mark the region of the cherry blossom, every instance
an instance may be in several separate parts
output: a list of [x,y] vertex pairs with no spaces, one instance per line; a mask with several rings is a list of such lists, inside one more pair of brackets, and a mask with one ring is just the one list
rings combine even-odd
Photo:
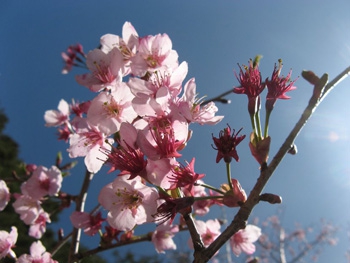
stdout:
[[85,233],[90,236],[92,236],[96,234],[101,228],[101,226],[104,220],[101,215],[101,212],[97,213],[96,215],[92,215],[88,213],[84,212],[81,212],[75,211],[71,214],[70,218],[72,223],[74,227],[79,228],[83,228],[84,232]]
[[83,47],[82,45],[78,43],[79,44],[69,46],[66,52],[62,52],[61,55],[65,63],[65,65],[63,69],[62,70],[62,74],[66,74],[71,70],[73,66],[77,66],[79,65],[78,63],[84,64],[83,63],[85,62],[81,59],[83,58],[84,60],[85,56],[85,55],[83,51]]
[[16,197],[16,201],[12,204],[14,208],[16,213],[20,215],[20,218],[25,224],[30,225],[34,223],[36,221],[42,210],[41,203],[40,201],[31,197],[27,195],[20,195]]
[[101,168],[106,158],[104,151],[107,151],[111,149],[111,144],[113,143],[113,139],[107,138],[108,137],[97,128],[99,127],[91,126],[85,121],[85,126],[80,128],[77,132],[71,136],[69,141],[70,145],[68,149],[69,155],[72,158],[81,157],[85,157],[84,162],[87,168],[90,172],[94,173],[98,172]]
[[129,180],[124,176],[118,176],[113,182],[102,188],[98,198],[100,204],[109,211],[107,219],[108,223],[114,228],[119,230],[128,231],[132,229],[137,225],[152,221],[152,214],[156,213],[158,195],[156,190],[143,184],[139,177]]
[[212,125],[216,124],[222,120],[224,116],[215,116],[215,114],[218,110],[214,102],[210,102],[202,107],[202,99],[197,99],[196,86],[194,77],[185,84],[184,93],[180,100],[179,99],[178,105],[180,109],[181,114],[186,118],[188,122],[193,122],[198,123],[202,125],[204,124],[208,124]]
[[7,186],[6,182],[2,180],[0,180],[0,211],[4,210],[8,203],[10,199],[10,195],[9,188]]
[[49,169],[40,165],[33,173],[27,181],[23,183],[21,187],[22,193],[30,196],[35,199],[39,199],[47,195],[53,196],[53,195],[57,194],[61,187],[62,181],[63,180],[61,172],[56,166],[53,166]]
[[69,105],[65,100],[61,99],[58,105],[58,111],[56,110],[49,110],[45,112],[44,117],[46,124],[47,127],[59,126],[62,125],[68,121],[69,119],[70,112]]
[[159,34],[155,36],[147,36],[140,39],[139,42],[138,53],[130,60],[132,61],[131,68],[132,74],[143,77],[147,71],[153,72],[163,67],[168,68],[174,69],[178,67],[178,55],[176,51],[172,49],[172,42],[167,34]]
[[122,29],[122,37],[112,34],[107,34],[101,37],[100,41],[101,45],[101,50],[106,53],[108,53],[115,47],[119,49],[123,56],[124,60],[125,61],[129,61],[137,52],[139,41],[138,33],[130,22],[125,22]]
[[0,260],[8,255],[9,255],[14,258],[16,258],[16,254],[15,253],[12,249],[14,247],[17,240],[18,233],[17,232],[17,228],[14,226],[11,227],[11,232],[9,233],[5,231],[1,230],[0,233]]
[[240,65],[240,71],[239,75],[235,74],[240,84],[240,87],[235,87],[233,90],[234,93],[241,94],[246,94],[248,98],[248,111],[251,115],[256,113],[260,107],[260,93],[265,89],[265,83],[262,82],[261,74],[259,69],[258,64],[254,64],[252,60],[249,61],[249,66],[243,66],[245,70],[245,73]]
[[173,166],[172,171],[172,175],[168,177],[172,183],[171,189],[174,189],[178,187],[181,187],[186,188],[193,196],[193,187],[197,180],[201,179],[206,175],[204,174],[199,174],[194,171],[194,166],[195,158],[193,158],[190,163],[188,163],[187,167],[179,165]]
[[110,88],[114,87],[117,83],[121,81],[123,70],[124,63],[122,54],[118,48],[114,48],[106,54],[101,49],[97,49],[90,51],[87,55],[86,64],[91,72],[86,74],[76,76],[76,80],[80,85],[88,87],[92,91],[97,92],[102,90],[105,88]]
[[[195,220],[196,227],[199,235],[201,236],[204,246],[208,246],[221,234],[220,230],[221,226],[219,221],[217,219],[213,220],[210,219],[205,222],[200,220]],[[193,247],[193,242],[190,242],[190,246]]]
[[46,223],[51,223],[51,221],[49,215],[49,214],[42,210],[41,210],[36,220],[30,225],[29,232],[29,236],[39,239],[43,236],[42,235],[46,232]]
[[261,235],[261,230],[258,226],[248,224],[245,229],[240,230],[230,238],[230,242],[233,253],[237,256],[238,256],[243,252],[250,255],[254,253],[255,251],[255,246],[253,243],[257,241]]
[[33,242],[30,248],[30,255],[26,254],[21,255],[18,259],[16,263],[58,263],[57,261],[52,259],[50,253],[46,252],[46,248],[42,245],[41,241],[35,241],[37,242]]
[[124,83],[119,85],[117,89],[114,90],[109,93],[105,92],[101,92],[98,96],[93,99],[87,113],[87,117],[88,121],[91,125],[98,126],[100,131],[106,134],[107,136],[114,133],[118,131],[122,122],[131,122],[137,117],[137,113],[133,109],[131,102],[134,97],[130,90]]
[[233,157],[237,162],[239,161],[239,157],[236,150],[237,145],[245,138],[245,135],[238,136],[238,135],[241,130],[241,128],[235,135],[235,131],[234,129],[231,135],[231,129],[229,125],[228,126],[228,127],[220,131],[219,138],[212,136],[216,148],[215,149],[213,145],[213,148],[218,151],[216,159],[216,163],[217,163],[223,158],[226,163],[230,163]]
[[165,253],[164,249],[165,250],[170,250],[170,249],[174,250],[176,249],[176,245],[173,240],[174,235],[179,231],[179,227],[177,226],[171,225],[169,221],[168,221],[163,224],[157,226],[156,230],[153,232],[152,237],[152,243],[154,244],[155,248],[158,253]]
[[269,112],[270,111],[272,110],[277,99],[290,99],[290,97],[286,95],[285,94],[285,93],[290,91],[296,89],[296,87],[292,85],[294,84],[296,80],[292,81],[290,80],[292,71],[290,71],[286,77],[281,77],[279,76],[283,65],[281,60],[279,60],[279,63],[278,68],[276,64],[275,64],[273,72],[270,81],[267,77],[266,82],[265,80],[268,91],[266,98],[266,108]]

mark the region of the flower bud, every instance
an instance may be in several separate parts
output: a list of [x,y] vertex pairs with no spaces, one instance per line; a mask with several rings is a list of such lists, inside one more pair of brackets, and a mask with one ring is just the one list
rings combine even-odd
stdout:
[[271,141],[271,137],[269,136],[259,141],[257,141],[257,140],[254,133],[252,131],[250,138],[250,140],[249,147],[253,156],[257,161],[260,164],[267,163],[270,145]]

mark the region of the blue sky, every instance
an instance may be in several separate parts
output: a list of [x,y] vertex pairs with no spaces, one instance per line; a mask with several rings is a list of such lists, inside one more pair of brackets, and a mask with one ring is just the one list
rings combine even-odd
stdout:
[[[95,95],[74,82],[74,75],[84,72],[77,69],[70,75],[60,75],[63,64],[59,54],[70,44],[82,43],[85,51],[96,48],[102,35],[109,33],[120,35],[123,23],[130,20],[140,35],[168,33],[179,56],[179,61],[187,61],[189,65],[188,79],[195,76],[199,94],[214,97],[238,84],[232,69],[238,70],[237,63],[246,64],[248,60],[258,54],[264,55],[260,65],[263,78],[270,77],[274,64],[279,58],[283,59],[285,75],[292,67],[293,79],[301,75],[302,69],[310,69],[320,76],[327,71],[331,80],[350,64],[350,1],[343,0],[319,2],[315,0],[305,1],[209,1],[148,1],[39,1],[33,2],[5,1],[0,2],[0,92],[0,107],[4,109],[10,120],[6,133],[12,136],[21,146],[20,157],[27,162],[50,166],[53,162],[57,151],[65,152],[66,144],[56,141],[55,130],[44,127],[43,115],[46,110],[56,108],[61,97],[68,101],[74,98],[80,101],[90,99]],[[291,230],[296,222],[306,225],[318,224],[320,217],[330,221],[342,228],[338,236],[339,244],[335,247],[328,247],[319,262],[324,263],[331,261],[345,262],[344,254],[350,243],[345,233],[350,221],[350,130],[349,115],[350,79],[346,79],[324,100],[296,141],[299,151],[296,156],[287,156],[277,170],[265,190],[283,196],[284,226]],[[187,161],[196,156],[196,167],[198,172],[206,174],[206,181],[214,185],[225,178],[225,165],[215,163],[215,152],[211,147],[211,133],[217,134],[228,123],[235,129],[243,128],[243,135],[251,132],[245,96],[233,94],[228,97],[232,102],[228,105],[218,105],[220,115],[226,115],[220,125],[207,127],[191,126],[195,133],[183,155]],[[286,101],[278,101],[270,121],[270,134],[272,138],[271,157],[275,153],[307,105],[312,87],[300,77],[296,84],[297,90],[288,93],[293,99]],[[246,140],[239,145],[240,162],[232,164],[233,176],[239,180],[245,190],[249,192],[259,173],[258,166],[249,153]],[[84,170],[76,170],[64,185],[68,192],[77,193]],[[96,180],[87,208],[94,207],[93,200],[101,186],[112,180],[113,175],[101,175]],[[254,210],[253,216],[264,218],[277,212],[277,206],[261,204]],[[227,217],[233,216],[236,210],[227,210]],[[70,229],[64,222],[65,232],[69,233]]]

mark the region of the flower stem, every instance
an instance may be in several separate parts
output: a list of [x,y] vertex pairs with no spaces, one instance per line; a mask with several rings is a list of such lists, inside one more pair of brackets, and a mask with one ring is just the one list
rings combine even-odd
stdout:
[[271,111],[267,111],[266,114],[265,122],[264,137],[265,139],[268,135],[269,119],[270,117]]
[[232,191],[233,187],[231,179],[231,174],[230,163],[226,163],[227,178],[229,186]]
[[256,133],[257,133],[258,138],[259,142],[262,138],[261,126],[260,121],[260,114],[258,110],[255,114],[255,119],[257,131]]
[[219,189],[216,188],[210,185],[203,183],[197,184],[197,183],[194,185],[201,186],[202,186],[208,189],[210,189],[221,194],[225,194],[224,192]]

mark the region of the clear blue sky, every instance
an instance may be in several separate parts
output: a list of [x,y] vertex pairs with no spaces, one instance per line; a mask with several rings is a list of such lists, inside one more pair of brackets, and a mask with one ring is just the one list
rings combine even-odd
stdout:
[[[20,157],[27,162],[51,166],[58,150],[65,152],[66,144],[56,141],[55,129],[44,128],[43,114],[47,110],[56,108],[61,97],[68,101],[74,98],[81,100],[91,99],[94,94],[74,82],[74,75],[83,71],[76,71],[68,75],[60,75],[63,64],[59,54],[69,45],[80,42],[86,51],[98,46],[100,36],[107,33],[120,34],[124,21],[131,21],[140,35],[168,33],[179,56],[179,61],[187,61],[189,65],[188,78],[195,77],[199,94],[214,97],[238,84],[232,69],[238,70],[237,63],[245,63],[258,54],[262,54],[261,69],[264,78],[270,76],[275,62],[282,57],[284,64],[284,75],[293,68],[293,79],[300,75],[303,69],[310,69],[319,75],[327,72],[332,79],[350,64],[350,4],[349,0],[321,1],[209,1],[43,1],[0,1],[0,107],[4,109],[10,120],[6,133],[12,136],[21,146]],[[345,262],[344,254],[350,243],[345,233],[350,221],[350,131],[349,113],[350,80],[346,79],[323,102],[296,141],[299,152],[296,156],[286,156],[265,190],[283,196],[284,226],[291,230],[296,222],[306,225],[317,224],[322,217],[341,227],[338,246],[326,248],[319,262]],[[219,114],[226,116],[221,124],[211,127],[192,126],[194,135],[183,156],[189,161],[195,155],[197,172],[205,173],[207,182],[216,185],[218,181],[225,180],[225,168],[223,164],[215,165],[215,153],[211,147],[211,133],[217,134],[228,123],[235,129],[243,128],[243,133],[249,134],[251,130],[247,110],[246,96],[231,94],[231,105],[219,105]],[[312,87],[300,77],[296,84],[298,89],[289,93],[292,99],[287,101],[278,101],[271,118],[270,134],[272,138],[271,157],[275,153],[307,104]],[[249,192],[259,173],[258,166],[248,152],[247,139],[239,147],[240,162],[232,165],[234,176],[240,181],[244,189]],[[63,187],[68,191],[77,193],[83,170],[76,170]],[[93,200],[101,186],[112,180],[113,175],[101,175],[96,179],[88,208],[94,206]],[[254,211],[254,216],[264,218],[276,212],[277,206],[261,204]],[[227,210],[228,218],[235,212]],[[66,234],[71,230],[64,224]]]

